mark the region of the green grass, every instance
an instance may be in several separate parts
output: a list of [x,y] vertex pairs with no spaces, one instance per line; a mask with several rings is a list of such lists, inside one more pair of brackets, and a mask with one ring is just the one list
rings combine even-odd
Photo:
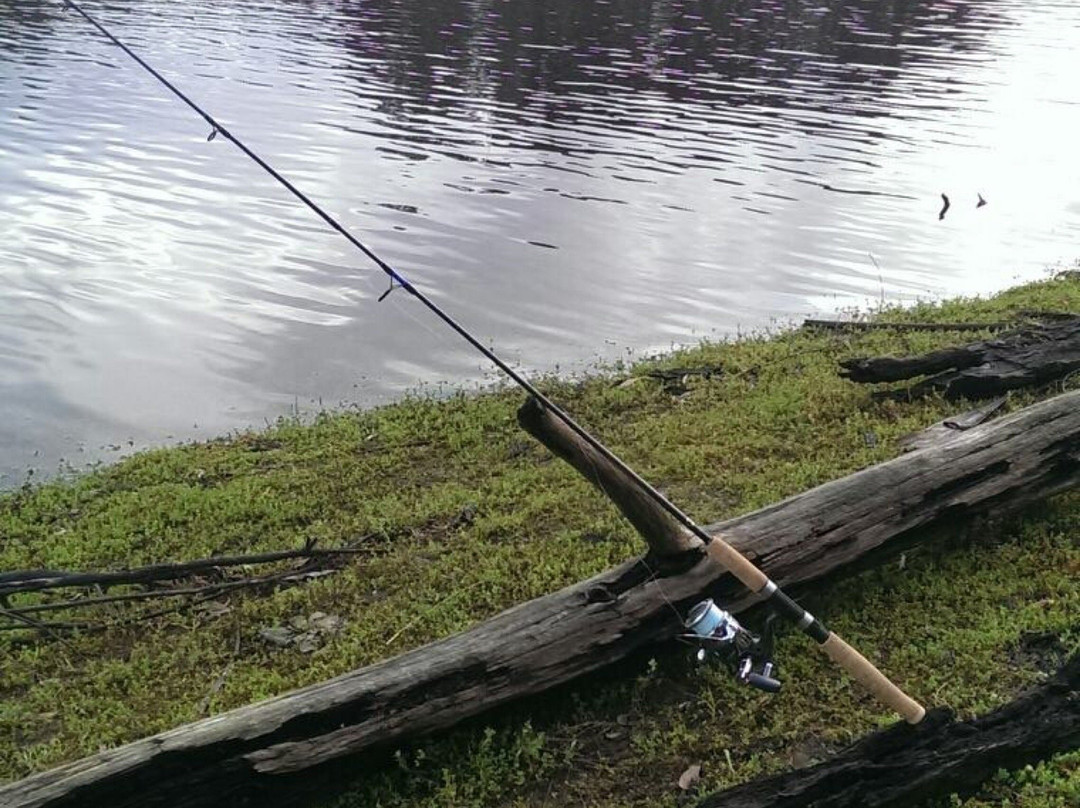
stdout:
[[1057,756],[1053,760],[1027,766],[1018,772],[1002,772],[991,782],[986,784],[977,795],[966,801],[955,799],[951,801],[951,805],[966,808],[1022,808],[1026,806],[1038,806],[1048,808],[1074,808],[1080,804],[1080,751]]
[[[59,640],[0,632],[0,778],[12,779],[167,728],[225,710],[330,677],[468,627],[514,604],[569,584],[640,552],[641,542],[607,501],[518,429],[513,416],[521,394],[503,390],[439,400],[416,397],[369,412],[329,414],[219,441],[150,452],[73,480],[20,490],[0,499],[0,568],[100,569],[298,546],[310,538],[330,547],[363,537],[373,553],[354,557],[340,573],[283,591],[218,598],[228,610],[187,610],[131,624],[144,607],[107,605],[96,615],[116,626]],[[771,698],[737,687],[725,671],[692,665],[676,645],[413,748],[363,776],[335,804],[341,806],[666,806],[686,803],[675,782],[688,764],[702,763],[701,793],[821,757],[891,718],[844,680],[799,634],[785,633],[778,648],[786,689]],[[697,347],[574,382],[546,379],[545,390],[702,523],[730,517],[897,455],[899,438],[962,408],[942,401],[875,402],[867,389],[838,378],[836,360],[857,355],[918,352],[979,337],[970,333],[789,333]],[[1080,498],[1066,495],[971,537],[949,536],[812,598],[812,609],[929,704],[950,704],[965,715],[991,709],[1041,677],[1080,642]],[[883,312],[881,319],[991,322],[1031,309],[1080,311],[1080,281],[1067,277],[1017,288],[988,300],[965,300]],[[963,805],[1075,805],[1077,757],[1065,755],[1029,771],[1004,775]],[[313,653],[276,649],[261,639],[258,631],[318,611],[344,617],[345,629]],[[722,364],[722,376],[696,380],[677,398],[643,376],[649,368]],[[1060,647],[1028,642],[1033,631],[1058,635]],[[1035,399],[1023,393],[1009,403],[1015,409]]]

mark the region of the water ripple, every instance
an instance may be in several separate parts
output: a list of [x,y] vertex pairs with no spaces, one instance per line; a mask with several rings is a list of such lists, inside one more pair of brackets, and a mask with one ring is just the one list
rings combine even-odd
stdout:
[[[473,328],[525,369],[546,369],[733,332],[852,303],[987,291],[1074,257],[1080,223],[1080,159],[1071,143],[1080,99],[1071,56],[1080,42],[1080,6],[1046,0],[824,1],[816,6],[756,0],[709,4],[654,0],[528,2],[524,0],[373,0],[363,3],[122,0],[99,11],[118,34]],[[18,483],[29,465],[53,469],[58,458],[114,456],[101,448],[211,435],[285,412],[296,403],[376,402],[416,385],[484,379],[488,370],[400,293],[379,304],[384,278],[222,140],[208,144],[206,127],[79,19],[46,0],[0,0],[0,302],[1,485]],[[944,223],[935,217],[943,189],[955,200]],[[976,212],[976,191],[991,202]]]

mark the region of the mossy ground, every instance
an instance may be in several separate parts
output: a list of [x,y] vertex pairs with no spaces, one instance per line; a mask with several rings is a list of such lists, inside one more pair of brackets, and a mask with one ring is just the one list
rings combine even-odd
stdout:
[[[0,632],[0,778],[11,779],[117,744],[336,675],[467,627],[515,604],[572,583],[640,552],[640,541],[608,502],[516,428],[517,391],[437,399],[416,398],[370,412],[334,414],[214,442],[149,452],[73,480],[13,492],[0,499],[0,568],[104,569],[230,553],[293,548],[312,538],[330,547],[363,537],[378,552],[354,557],[340,573],[281,591],[218,598],[227,608],[188,610],[130,624],[141,607],[110,605],[97,614],[115,628],[58,639]],[[674,806],[688,803],[675,781],[689,764],[703,764],[698,794],[820,757],[892,718],[843,679],[802,636],[788,631],[778,643],[785,690],[772,698],[738,687],[723,670],[693,666],[678,644],[398,754],[331,802],[340,806]],[[837,359],[856,355],[918,352],[979,337],[953,332],[789,333],[691,349],[580,381],[546,380],[549,393],[698,520],[708,522],[745,512],[896,455],[898,438],[964,408],[944,401],[874,402],[868,390],[837,377]],[[1080,497],[1069,494],[972,536],[946,536],[900,559],[822,592],[807,603],[837,631],[878,661],[918,699],[969,714],[991,709],[1049,671],[1080,643]],[[988,300],[962,300],[882,313],[894,320],[997,321],[1029,309],[1080,311],[1080,280],[1064,277],[1011,290]],[[1072,753],[997,780],[963,805],[1073,806],[1080,791],[1080,758]],[[346,629],[313,653],[273,648],[258,631],[318,611],[344,617]],[[655,367],[721,365],[721,375],[694,381],[677,397],[653,379],[614,384]],[[1021,393],[1009,405],[1021,407],[1035,396]]]

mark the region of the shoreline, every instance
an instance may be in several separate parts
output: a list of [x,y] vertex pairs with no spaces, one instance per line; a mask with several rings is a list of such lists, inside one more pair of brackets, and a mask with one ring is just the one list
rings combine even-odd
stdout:
[[[107,467],[139,453],[226,439],[232,435],[265,430],[282,419],[300,418],[301,423],[307,423],[323,414],[347,413],[381,408],[412,397],[447,397],[463,392],[471,396],[496,390],[508,381],[492,366],[482,366],[475,375],[452,379],[435,378],[406,385],[392,385],[355,400],[340,399],[337,403],[323,406],[324,394],[268,393],[268,397],[281,402],[278,412],[258,412],[250,407],[251,401],[233,400],[223,412],[233,409],[250,410],[252,421],[228,423],[224,418],[218,426],[205,426],[202,419],[192,428],[180,427],[178,422],[164,431],[133,423],[114,432],[103,429],[106,413],[86,416],[90,439],[69,439],[64,445],[48,447],[30,444],[21,447],[18,456],[35,462],[0,469],[0,496],[26,486],[66,480]],[[882,300],[864,293],[862,303],[839,306],[824,303],[840,294],[822,297],[815,306],[809,298],[800,313],[761,316],[749,327],[735,320],[730,326],[693,329],[684,342],[651,343],[640,348],[604,339],[612,351],[594,350],[589,357],[582,353],[575,358],[544,361],[525,371],[528,378],[544,379],[556,377],[574,383],[601,374],[615,364],[663,361],[664,357],[695,349],[696,345],[772,336],[797,328],[808,318],[831,316],[871,316],[882,307]],[[885,305],[885,310],[903,310],[924,305],[935,305],[950,299],[943,290],[928,297],[899,288]],[[1050,270],[1042,270],[1039,277],[1024,283],[1040,283]],[[990,294],[997,294],[1011,287],[1005,286]],[[305,402],[301,407],[287,401]],[[518,370],[524,366],[510,362]]]
[[[512,414],[522,394],[504,389],[437,399],[412,398],[371,410],[319,415],[308,425],[287,422],[210,442],[151,450],[73,479],[0,494],[0,568],[107,569],[230,553],[280,550],[314,539],[327,548],[372,535],[378,551],[351,561],[334,575],[271,593],[221,597],[214,609],[192,609],[56,641],[5,631],[0,689],[0,778],[9,779],[191,720],[201,708],[211,715],[408,650],[637,554],[642,544],[609,504],[516,428]],[[720,675],[688,666],[679,648],[661,648],[649,659],[569,688],[561,702],[535,713],[527,703],[498,713],[483,727],[461,728],[376,771],[340,805],[529,805],[529,794],[550,792],[573,804],[674,804],[673,782],[687,765],[707,761],[702,788],[709,791],[819,755],[884,720],[876,706],[816,665],[813,650],[784,634],[781,659],[793,686],[767,707]],[[835,359],[860,354],[919,351],[980,338],[977,334],[874,331],[852,335],[791,331],[688,349],[578,380],[546,378],[543,388],[702,523],[751,510],[899,453],[898,438],[963,408],[940,401],[872,403],[867,390],[837,377]],[[918,696],[966,711],[986,710],[1038,677],[1049,660],[1023,652],[1026,633],[1052,633],[1064,650],[1080,645],[1073,625],[1080,600],[1077,497],[1067,494],[1009,524],[990,545],[940,546],[843,584],[818,609],[862,647],[884,650]],[[993,323],[1025,309],[1080,311],[1080,280],[1064,277],[1025,285],[989,298],[885,310],[879,320]],[[343,627],[310,651],[273,647],[260,632],[318,612],[341,618]],[[720,366],[715,378],[688,377],[674,390],[646,372],[678,366]],[[967,596],[975,600],[967,623],[940,609]],[[1056,771],[1066,788],[1078,785],[1067,756]],[[110,606],[102,620],[129,620],[139,612]],[[667,698],[672,689],[692,694],[688,709]],[[1034,395],[1021,392],[1009,406],[1018,407]]]

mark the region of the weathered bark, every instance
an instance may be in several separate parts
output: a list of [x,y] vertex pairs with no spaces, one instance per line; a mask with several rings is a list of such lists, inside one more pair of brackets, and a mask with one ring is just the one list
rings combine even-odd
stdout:
[[[713,564],[689,561],[689,569],[665,576],[662,589],[640,562],[630,562],[560,591],[515,607],[467,631],[338,678],[113,749],[0,788],[0,804],[14,808],[102,805],[137,806],[285,805],[324,785],[329,774],[356,773],[348,756],[371,750],[388,750],[515,699],[537,693],[614,662],[647,645],[673,636],[680,621],[665,598],[683,611],[707,593],[734,611],[746,607],[744,592]],[[1070,393],[973,429],[942,446],[925,449],[826,484],[769,507],[715,526],[781,586],[808,584],[916,540],[921,529],[949,524],[954,518],[1019,506],[1074,486],[1080,479],[1080,393]]]
[[659,507],[631,478],[584,441],[530,396],[518,411],[518,422],[522,428],[573,467],[612,501],[646,541],[657,556],[675,556],[701,547],[701,541]]
[[1080,655],[1075,655],[1055,677],[1001,708],[970,721],[959,721],[946,709],[932,710],[921,723],[913,726],[901,723],[867,737],[831,759],[817,765],[758,780],[712,795],[699,804],[699,808],[904,808],[953,793],[968,795],[1000,769],[1014,769],[1080,746]]
[[902,437],[898,442],[903,451],[912,451],[943,443],[988,420],[998,413],[1007,401],[1007,395],[993,400],[982,407],[948,417],[917,432]]
[[994,340],[979,342],[906,358],[884,357],[855,359],[843,362],[843,375],[857,382],[893,382],[925,375],[930,375],[901,394],[919,396],[939,391],[947,399],[988,397],[1022,387],[1045,385],[1080,369],[1080,316],[1040,325],[1022,328]]

